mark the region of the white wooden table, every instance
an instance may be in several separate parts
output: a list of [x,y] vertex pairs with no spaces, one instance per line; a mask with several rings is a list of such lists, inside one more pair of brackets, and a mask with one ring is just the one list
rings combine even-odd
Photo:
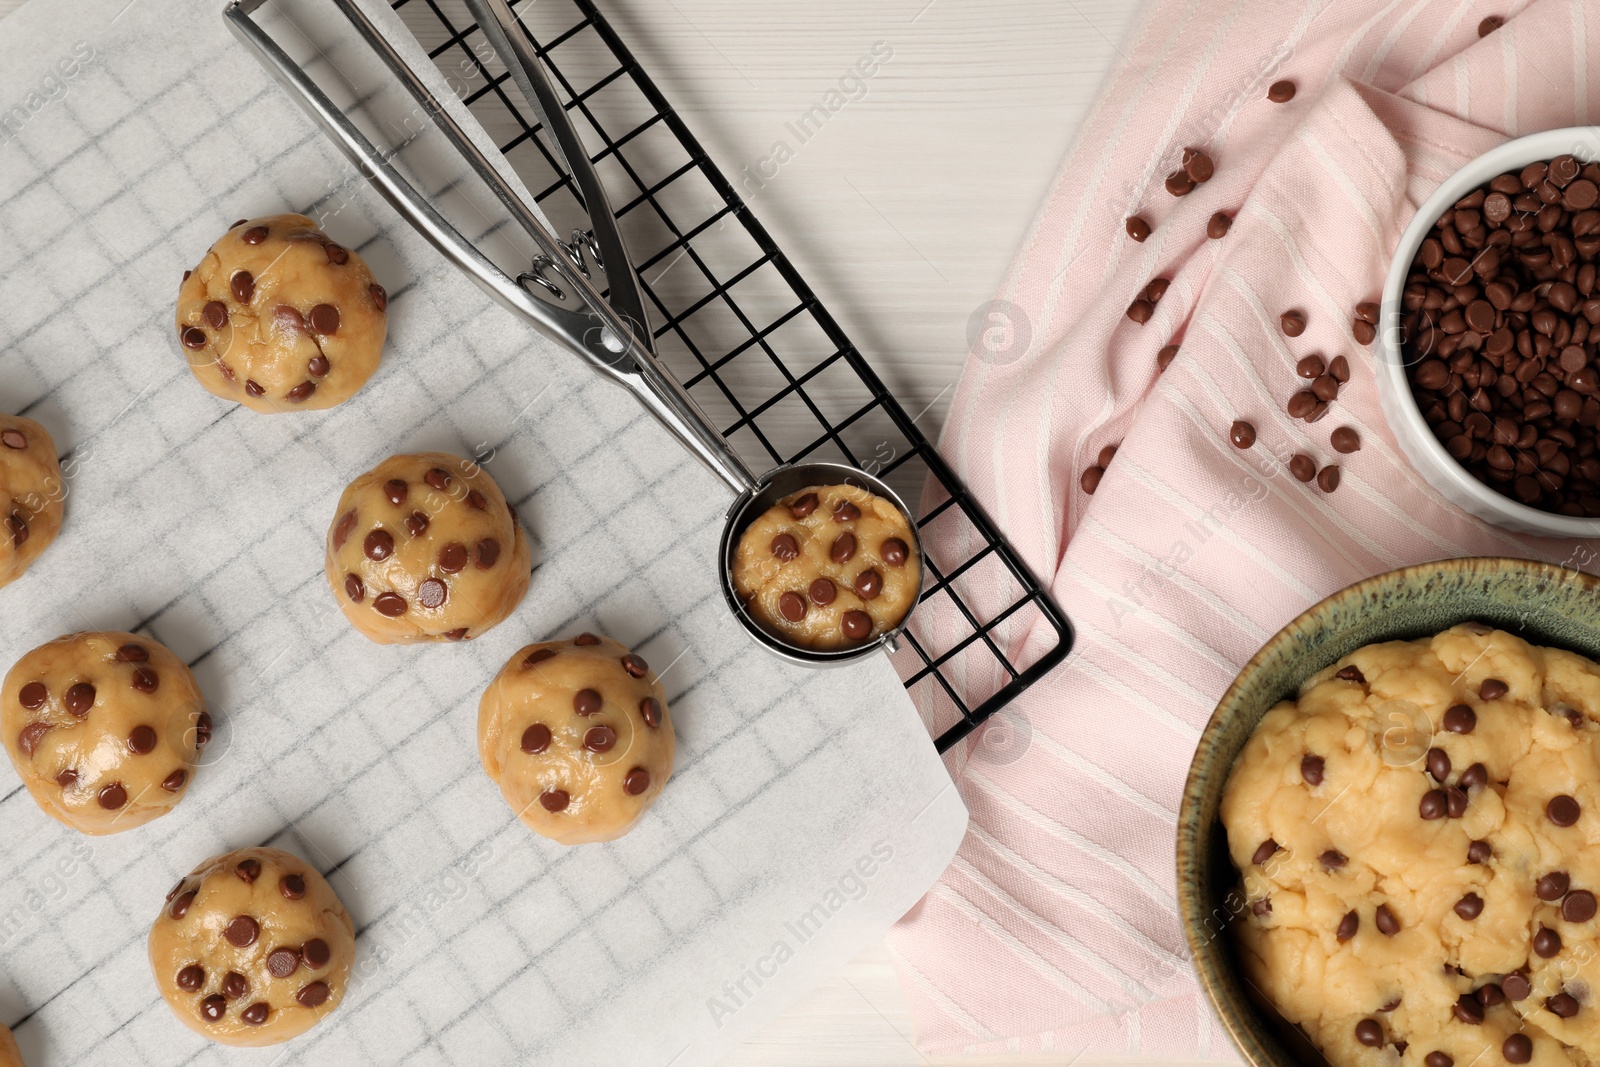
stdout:
[[[1088,106],[1111,64],[1137,0],[817,0],[779,5],[726,0],[601,0],[606,14],[725,172],[748,193],[754,210],[928,436],[936,436],[968,345],[968,319],[992,296]],[[724,1067],[910,1067],[932,1063],[915,1052],[911,1020],[884,946],[875,945],[727,1059]],[[865,90],[779,167],[770,162],[775,140],[876,46],[893,50]],[[1047,1059],[939,1060],[975,1067],[1070,1062],[1065,1055]],[[0,18],[23,1],[0,0]],[[776,174],[743,184],[746,176]]]

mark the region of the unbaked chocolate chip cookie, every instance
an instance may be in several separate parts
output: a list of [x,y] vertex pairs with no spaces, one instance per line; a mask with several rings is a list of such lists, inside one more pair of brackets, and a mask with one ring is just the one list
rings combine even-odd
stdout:
[[675,734],[662,687],[644,660],[614,640],[584,633],[571,640],[529,645],[516,653],[494,679],[481,700],[478,732],[481,763],[520,820],[541,835],[566,845],[615,839],[625,834],[656,799],[674,768]]
[[906,518],[896,505],[852,485],[808,487],[781,500],[746,528],[737,547],[733,574],[734,586],[756,621],[788,644],[815,649],[833,649],[862,644],[897,626],[915,603],[920,587],[920,564]]
[[387,295],[358,254],[330,240],[308,216],[285,213],[236,222],[193,271],[186,272],[179,293],[176,318],[178,341],[193,373],[211,393],[264,413],[332,407],[352,397],[377,369],[386,330]]
[[355,479],[342,494],[327,540],[326,577],[343,612],[361,633],[380,644],[424,640],[462,640],[478,636],[504,620],[525,596],[531,577],[531,547],[517,516],[492,478],[479,465],[444,452],[396,455]]
[[19,1050],[13,1035],[7,1027],[0,1025],[0,1067],[24,1067]]
[[1243,879],[1236,933],[1243,974],[1338,1067],[1349,1065],[1593,1064],[1600,1053],[1600,922],[1596,919],[1600,871],[1600,665],[1567,651],[1533,646],[1509,633],[1467,623],[1428,639],[1367,645],[1320,673],[1263,718],[1231,771],[1221,808],[1231,856]]
[[161,994],[178,1019],[193,1030],[220,1043],[237,1046],[277,1045],[303,1033],[334,1011],[345,993],[355,949],[352,921],[324,876],[296,856],[270,847],[238,849],[205,861],[171,890],[148,936],[149,959]]
[[160,643],[124,632],[84,632],[61,637],[27,653],[9,672],[0,691],[0,724],[10,758],[37,805],[50,816],[85,834],[104,835],[125,831],[164,815],[179,803],[191,779],[200,750],[209,738],[212,724],[196,681],[186,664]]
[[0,588],[17,579],[54,539],[61,530],[64,492],[54,442],[41,425],[25,417],[0,414],[0,525]]

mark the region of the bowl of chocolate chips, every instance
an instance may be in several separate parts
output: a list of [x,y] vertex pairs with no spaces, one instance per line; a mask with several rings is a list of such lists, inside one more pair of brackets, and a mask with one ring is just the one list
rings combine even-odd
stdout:
[[1377,370],[1382,406],[1402,449],[1431,485],[1467,512],[1508,529],[1547,536],[1600,537],[1600,163],[1594,159],[1592,130],[1562,129],[1517,138],[1479,157],[1453,175],[1423,204],[1401,238],[1384,286]]

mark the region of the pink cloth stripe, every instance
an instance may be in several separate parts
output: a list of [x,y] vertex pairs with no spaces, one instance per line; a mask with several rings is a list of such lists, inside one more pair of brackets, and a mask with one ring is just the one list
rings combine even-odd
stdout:
[[[1197,735],[1235,672],[1273,632],[1316,600],[1367,575],[1413,562],[1464,554],[1514,554],[1576,565],[1593,559],[1585,545],[1515,536],[1473,520],[1438,497],[1404,461],[1379,412],[1369,353],[1349,329],[1354,305],[1377,295],[1393,244],[1423,198],[1461,164],[1514,134],[1584,122],[1599,111],[1600,39],[1587,0],[1529,0],[1490,7],[1481,0],[1152,0],[1122,49],[1126,56],[1086,120],[1001,293],[1032,341],[1010,361],[974,351],[960,383],[940,447],[1078,626],[1076,652],[949,762],[973,815],[969,838],[939,884],[890,934],[925,1052],[1080,1052],[1232,1058],[1235,1054],[1196,990],[1174,908],[1173,821]],[[1311,426],[1287,419],[1282,404],[1299,386],[1293,363],[1308,352],[1349,356],[1354,373],[1326,420]],[[1215,178],[1180,200],[1161,185],[1187,145],[1204,147],[1217,161]],[[1298,450],[1343,467],[1342,487],[1326,496],[1287,477],[1284,462]],[[953,664],[957,686],[979,698],[1001,684],[986,653]],[[1139,327],[1123,311],[1155,276],[1172,279],[1153,319]],[[1005,583],[979,568],[960,592],[984,607],[1007,603]],[[957,639],[968,627],[937,600],[918,619],[924,634]],[[1024,623],[1001,635],[1013,655],[1039,654],[1049,637]],[[1078,479],[1107,443],[1120,447],[1096,494],[1084,495]],[[962,533],[934,532],[927,548],[948,565],[973,551]],[[1242,416],[1258,426],[1258,444],[1244,453],[1226,444],[1229,423]],[[1359,429],[1363,450],[1338,458],[1327,438],[1341,424]],[[1310,326],[1297,340],[1282,336],[1278,315],[1303,308]],[[1205,222],[1218,209],[1237,216],[1224,240],[1207,240]],[[1280,77],[1299,85],[1292,103],[1269,104],[1265,87]],[[1142,245],[1124,236],[1123,219],[1139,213],[1155,228]],[[950,723],[953,711],[934,697],[922,710],[934,730]],[[1171,340],[1183,347],[1166,375],[1156,375],[1156,352]],[[1477,23],[1491,13],[1507,22],[1482,40]]]

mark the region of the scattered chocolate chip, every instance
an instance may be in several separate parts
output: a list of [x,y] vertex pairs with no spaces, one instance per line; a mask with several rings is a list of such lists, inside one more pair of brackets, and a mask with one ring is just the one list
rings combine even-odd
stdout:
[[1443,783],[1449,776],[1452,766],[1449,756],[1442,749],[1435,747],[1429,749],[1426,754],[1425,761],[1428,773],[1438,782]]
[[635,767],[628,772],[623,781],[624,791],[629,795],[639,795],[646,791],[650,784],[650,776],[648,771],[641,767]]
[[617,738],[616,732],[612,727],[604,725],[598,725],[588,729],[584,736],[583,747],[587,750],[598,753],[603,753],[610,750],[615,745]]
[[340,517],[334,529],[333,536],[333,543],[335,548],[340,548],[344,544],[353,528],[357,518],[357,510],[351,509]]
[[1128,218],[1125,223],[1125,229],[1129,237],[1138,243],[1146,240],[1152,231],[1150,226],[1140,217],[1134,216]]
[[1097,488],[1104,474],[1104,469],[1098,466],[1091,466],[1086,468],[1080,477],[1080,487],[1087,495],[1093,495]]
[[1456,704],[1447,709],[1442,719],[1443,728],[1447,731],[1460,734],[1471,734],[1475,728],[1477,720],[1476,714],[1471,707],[1464,704]]
[[388,295],[384,287],[376,283],[369,285],[369,293],[372,299],[374,305],[379,312],[386,311],[388,300]]
[[0,433],[0,441],[5,447],[15,450],[24,450],[27,446],[27,438],[21,431],[14,429],[7,429]]
[[596,635],[587,632],[583,632],[573,639],[573,645],[581,647],[598,645],[601,641]]
[[318,304],[312,308],[306,319],[313,330],[322,335],[331,335],[338,331],[341,321],[341,317],[337,308],[328,304]]
[[653,697],[645,697],[640,701],[639,708],[641,716],[646,725],[652,728],[658,728],[661,724],[663,716],[663,710],[659,701]]
[[1570,885],[1570,877],[1566,871],[1552,871],[1540,877],[1536,883],[1535,894],[1540,900],[1549,901],[1560,900],[1568,892]]
[[1448,799],[1444,790],[1440,789],[1433,789],[1424,793],[1419,803],[1418,811],[1421,818],[1430,821],[1444,818],[1448,810]]
[[306,886],[303,878],[298,874],[291,873],[280,877],[279,887],[281,895],[290,900],[297,900],[303,898],[306,892]]
[[1484,901],[1478,894],[1470,892],[1461,897],[1454,905],[1454,911],[1462,919],[1466,921],[1476,920],[1482,913]]
[[[1149,301],[1141,297],[1131,302],[1125,313],[1127,318],[1139,325],[1147,323],[1154,314],[1154,305]],[[202,334],[202,343],[193,347],[201,347],[204,343]]]
[[1164,373],[1175,359],[1180,347],[1175,344],[1169,344],[1160,349],[1157,356],[1158,373]]
[[486,510],[489,502],[483,493],[475,489],[468,491],[466,499],[468,506],[476,510]]
[[204,348],[207,342],[206,334],[200,328],[191,326],[186,328],[182,331],[181,340],[185,347],[196,350]]
[[326,983],[321,981],[315,981],[304,987],[296,993],[296,1001],[305,1008],[314,1008],[320,1006],[328,1000],[331,994],[330,990]]
[[557,654],[555,650],[547,647],[536,649],[528,654],[521,663],[523,668],[530,668],[541,662],[552,658]]
[[1594,918],[1597,910],[1596,896],[1589,890],[1574,890],[1567,894],[1561,905],[1562,918],[1569,923],[1584,923]]
[[250,272],[241,270],[234,273],[230,278],[230,289],[237,302],[244,305],[248,305],[252,302],[255,290],[255,284],[253,276]]
[[831,580],[819,577],[811,583],[808,588],[807,595],[811,602],[820,606],[826,606],[834,601],[837,595],[837,588]]
[[1472,864],[1479,864],[1486,863],[1493,855],[1492,847],[1487,840],[1475,840],[1469,843],[1467,854],[1467,863]]
[[1577,1015],[1580,1009],[1580,1005],[1577,999],[1570,994],[1563,991],[1550,996],[1545,1003],[1545,1008],[1553,1014],[1562,1019],[1569,1019]]
[[172,902],[168,910],[169,916],[175,920],[180,920],[185,916],[197,894],[195,890],[188,890],[179,894]]
[[117,810],[124,806],[127,801],[127,791],[121,783],[114,782],[102,788],[99,792],[97,798],[99,805],[105,810]]
[[1356,1039],[1362,1045],[1375,1048],[1382,1048],[1387,1042],[1381,1025],[1376,1019],[1366,1018],[1356,1022],[1354,1030]]
[[203,1017],[209,1021],[217,1021],[223,1018],[226,1013],[227,1005],[224,997],[220,994],[213,994],[204,998],[201,1003],[200,1008]]
[[847,531],[842,533],[835,539],[830,548],[830,559],[834,562],[840,564],[848,562],[854,555],[856,551],[856,539],[853,533]]
[[357,574],[347,574],[345,581],[345,590],[349,599],[355,603],[362,603],[365,594],[363,581]]
[[48,696],[48,691],[42,683],[36,681],[25,684],[19,692],[19,701],[24,708],[31,710],[35,710],[44,704]]
[[436,609],[442,606],[446,602],[448,591],[446,584],[438,578],[427,578],[418,587],[417,598],[422,607],[429,609]]
[[260,245],[267,237],[269,232],[267,227],[263,226],[255,226],[243,232],[241,236],[242,240],[247,244],[254,245]]
[[381,614],[390,618],[396,618],[407,613],[409,606],[404,597],[393,592],[385,592],[377,596],[373,602],[374,608]]
[[1307,784],[1314,787],[1320,785],[1324,779],[1325,763],[1324,758],[1315,754],[1307,753],[1302,758],[1300,765],[1300,770],[1302,778]]
[[779,611],[785,619],[791,622],[799,622],[804,618],[807,608],[805,600],[799,593],[792,591],[786,591],[780,595],[778,602]]
[[1343,916],[1335,932],[1337,941],[1343,943],[1353,938],[1359,929],[1360,922],[1358,913],[1353,908]]
[[571,800],[567,791],[559,789],[546,789],[539,797],[540,804],[547,812],[557,813],[565,809]]
[[1235,420],[1230,427],[1230,441],[1235,448],[1241,449],[1247,449],[1253,446],[1257,438],[1256,429],[1250,422],[1242,420]]
[[476,568],[482,570],[491,569],[498,560],[500,553],[500,544],[496,538],[483,538],[476,543],[477,554]]
[[1326,465],[1318,472],[1316,480],[1319,488],[1326,493],[1331,493],[1335,491],[1340,483],[1340,469],[1338,465]]
[[1285,311],[1280,316],[1280,328],[1285,335],[1291,337],[1298,337],[1304,332],[1306,325],[1306,318],[1303,312],[1297,310]]
[[1562,945],[1561,937],[1556,931],[1545,926],[1541,926],[1539,930],[1534,936],[1532,944],[1536,954],[1542,958],[1552,958],[1560,952]]
[[1484,1008],[1472,993],[1466,993],[1459,997],[1453,1008],[1453,1014],[1458,1021],[1470,1025],[1482,1025],[1485,1015]]
[[63,702],[67,710],[72,714],[79,717],[86,716],[93,707],[96,697],[96,689],[91,683],[81,682],[75,684],[68,688],[64,696]]
[[190,992],[198,991],[205,984],[205,970],[197,964],[191,964],[181,969],[176,978],[176,983],[180,989]]
[[244,388],[248,395],[255,397],[263,396],[266,389],[251,379],[247,379]]
[[864,600],[873,600],[882,592],[882,576],[875,570],[869,569],[858,575],[853,583],[853,587],[857,594]]
[[1271,901],[1267,898],[1261,898],[1251,903],[1251,910],[1253,915],[1260,917],[1270,914],[1272,911]]
[[537,754],[543,752],[548,746],[552,737],[551,731],[545,724],[535,723],[527,728],[523,733],[520,744],[521,751],[528,754]]
[[1261,843],[1253,854],[1251,862],[1254,866],[1262,864],[1279,850],[1280,847],[1273,838],[1268,838]]
[[130,752],[136,755],[145,755],[154,750],[157,742],[157,736],[155,730],[147,725],[141,725],[134,728],[127,737],[127,746]]
[[1195,186],[1193,181],[1184,170],[1178,170],[1169,174],[1165,181],[1165,188],[1171,195],[1180,197],[1186,195],[1193,190]]
[[791,561],[798,556],[798,544],[795,538],[789,533],[780,533],[774,537],[770,545],[770,551],[774,558],[784,562]]
[[[401,479],[390,479],[384,483],[384,494],[391,504],[397,506],[402,505],[407,498],[409,489],[408,483]],[[352,520],[355,512],[351,512]]]
[[413,537],[420,537],[425,533],[430,523],[429,517],[421,511],[415,511],[406,518],[404,524],[409,534]]
[[1454,1067],[1454,1059],[1449,1054],[1436,1050],[1427,1054],[1424,1058],[1425,1067]]
[[1268,89],[1267,98],[1271,103],[1286,103],[1294,98],[1296,91],[1295,82],[1288,80],[1280,80],[1273,83]]
[[330,242],[324,246],[325,253],[329,262],[336,265],[343,265],[349,260],[349,254],[347,250],[341,246]]
[[1231,228],[1232,217],[1224,212],[1218,211],[1211,216],[1207,224],[1206,230],[1208,238],[1215,240],[1225,237]]
[[1449,787],[1445,790],[1447,801],[1447,816],[1453,819],[1464,817],[1470,805],[1467,795],[1462,789],[1455,787]]
[[648,665],[641,657],[632,653],[627,653],[621,659],[621,664],[626,672],[634,678],[643,678],[648,671]]
[[1296,372],[1299,377],[1311,380],[1319,378],[1327,373],[1326,366],[1321,356],[1313,354],[1301,358],[1296,365]]
[[249,992],[249,983],[245,976],[235,971],[230,971],[224,977],[220,985],[221,990],[225,998],[232,1000],[241,998]]
[[853,503],[847,500],[840,500],[835,507],[832,517],[835,523],[842,523],[855,521],[859,519],[861,515],[860,509]]
[[331,950],[327,943],[320,938],[306,941],[301,949],[301,955],[307,967],[313,970],[319,970],[326,966],[331,958]]
[[1488,780],[1488,773],[1486,767],[1481,763],[1474,763],[1461,774],[1458,783],[1462,790],[1468,790],[1485,785]]
[[240,1014],[240,1018],[249,1025],[262,1025],[267,1021],[270,1014],[270,1008],[267,1003],[258,1001],[243,1010]]
[[1512,973],[1504,976],[1501,982],[1501,988],[1507,999],[1516,1002],[1527,998],[1531,993],[1531,983],[1527,977],[1519,973]]
[[1509,688],[1506,683],[1498,679],[1489,678],[1482,682],[1479,689],[1479,697],[1486,701],[1498,699],[1506,694]]
[[30,530],[27,521],[19,512],[13,511],[6,519],[6,525],[11,532],[14,547],[20,547],[28,538]]
[[1318,858],[1324,867],[1331,869],[1338,869],[1344,867],[1348,861],[1347,857],[1336,849],[1330,849],[1325,851]]
[[1342,668],[1335,674],[1335,678],[1360,684],[1365,684],[1366,680],[1362,671],[1355,664],[1349,664]]
[[316,391],[316,384],[308,380],[300,383],[292,388],[285,394],[285,398],[290,401],[296,403],[302,402],[311,396]]
[[870,634],[873,625],[870,615],[863,611],[857,610],[851,610],[844,613],[841,624],[842,632],[847,639],[854,640],[863,640]]
[[1491,15],[1481,20],[1478,26],[1478,36],[1482,38],[1498,29],[1505,23],[1501,16]]
[[363,552],[368,559],[375,561],[383,561],[392,556],[394,549],[394,538],[386,529],[378,528],[368,533],[363,543]]
[[893,567],[902,567],[909,556],[909,549],[906,543],[898,538],[888,538],[881,544],[880,555],[886,564]]
[[266,963],[268,971],[274,977],[282,979],[290,976],[300,967],[300,955],[294,948],[280,947],[269,953]]
[[1546,816],[1553,825],[1560,827],[1571,827],[1578,821],[1581,811],[1579,803],[1570,795],[1562,794],[1554,797],[1548,802],[1545,808]]
[[1285,411],[1291,418],[1304,419],[1311,415],[1320,401],[1313,392],[1307,389],[1295,393],[1286,404]]
[[815,510],[819,503],[819,499],[816,493],[806,493],[788,505],[789,511],[794,518],[799,519],[808,516]]
[[576,692],[573,699],[574,712],[580,716],[586,716],[594,714],[599,711],[602,705],[602,698],[598,691],[591,688],[585,688]]
[[458,542],[451,542],[441,549],[438,559],[438,563],[441,570],[448,574],[456,574],[466,567],[469,558],[469,553],[466,547]]
[[201,711],[198,716],[196,722],[196,748],[202,747],[210,741],[212,735],[213,721],[209,712]]
[[79,776],[76,770],[71,768],[65,768],[57,774],[55,780],[58,786],[64,790],[73,786],[77,783]]
[[19,732],[18,744],[25,755],[31,757],[37,747],[39,742],[52,728],[51,724],[44,722],[35,722],[27,725]]
[[230,321],[226,305],[219,301],[214,300],[209,302],[202,308],[202,315],[208,326],[219,331]]
[[1514,1033],[1507,1036],[1502,1043],[1502,1055],[1507,1062],[1513,1064],[1525,1064],[1531,1061],[1533,1050],[1531,1038],[1522,1033]]
[[241,915],[234,918],[224,930],[224,937],[236,947],[248,947],[254,943],[259,933],[259,925],[253,918],[247,915]]
[[235,875],[246,884],[253,884],[259,877],[262,867],[260,860],[254,857],[247,857],[239,862],[235,868]]
[[1330,443],[1334,450],[1342,454],[1349,454],[1358,451],[1361,446],[1360,434],[1351,427],[1342,426],[1335,429],[1330,436]]
[[1485,1008],[1493,1007],[1503,1003],[1506,999],[1502,990],[1498,984],[1490,983],[1476,989],[1475,994],[1480,1004]]

